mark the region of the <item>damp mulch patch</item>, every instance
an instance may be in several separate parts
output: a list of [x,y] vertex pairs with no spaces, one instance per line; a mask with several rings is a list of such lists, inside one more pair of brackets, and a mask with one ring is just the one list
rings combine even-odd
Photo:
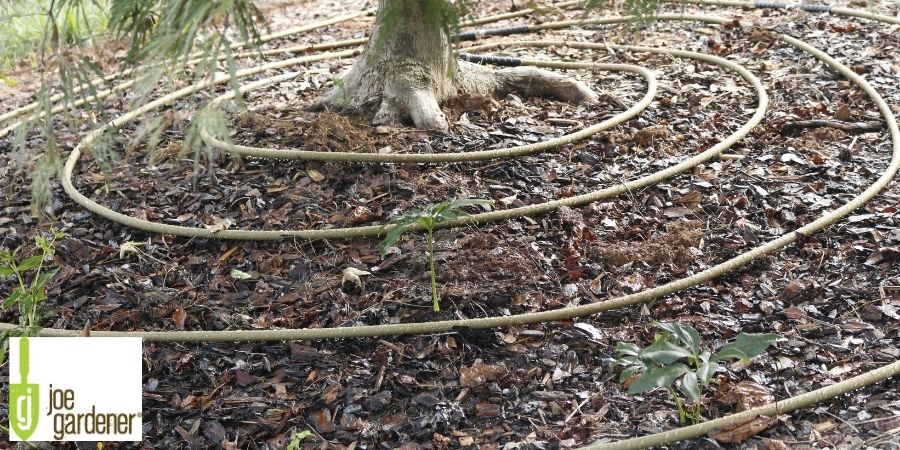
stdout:
[[[408,234],[382,258],[376,238],[341,241],[230,242],[151,235],[102,220],[72,203],[56,185],[48,222],[38,222],[30,213],[27,170],[34,161],[5,151],[10,142],[0,142],[1,246],[26,246],[37,231],[53,225],[67,232],[54,262],[63,268],[50,286],[46,327],[103,330],[201,330],[340,327],[517,314],[583,304],[647,289],[697,272],[809,222],[864,190],[889,162],[886,131],[846,131],[830,127],[798,128],[790,124],[808,120],[871,121],[878,117],[866,98],[803,55],[754,32],[753,22],[781,21],[785,30],[824,49],[840,44],[845,63],[868,73],[890,104],[900,104],[900,87],[882,80],[900,75],[890,56],[897,42],[876,25],[861,23],[850,32],[842,18],[800,21],[805,16],[747,12],[739,27],[692,28],[663,23],[638,38],[627,28],[608,27],[547,35],[589,40],[604,36],[717,53],[745,65],[761,77],[772,100],[766,121],[724,156],[660,184],[603,202],[533,217],[436,232],[435,246],[442,312],[431,311],[425,237]],[[653,320],[694,325],[706,346],[717,346],[743,332],[776,332],[784,337],[766,354],[749,364],[723,365],[705,399],[704,418],[719,417],[756,401],[783,398],[831,384],[900,358],[899,191],[895,184],[883,195],[839,224],[717,280],[644,305],[570,321],[484,331],[460,330],[439,335],[260,344],[145,344],[144,399],[145,445],[149,448],[282,448],[295,432],[310,429],[306,448],[537,449],[565,448],[677,428],[677,413],[665,391],[629,397],[611,364],[617,340],[647,345],[654,336]],[[146,219],[190,226],[267,229],[324,228],[379,224],[408,209],[455,198],[488,198],[501,210],[580,194],[646,175],[707,148],[744,124],[755,106],[753,92],[735,75],[683,60],[622,54],[617,61],[649,64],[661,70],[659,99],[637,118],[583,141],[545,153],[510,160],[440,165],[349,164],[239,159],[220,154],[194,162],[181,146],[184,130],[175,119],[155,148],[128,145],[139,126],[126,126],[113,139],[121,159],[104,164],[88,156],[76,174],[76,186],[101,203]],[[579,74],[606,93],[600,105],[577,108],[547,100],[459,98],[448,103],[449,134],[377,128],[351,117],[305,113],[300,108],[326,90],[329,73],[344,66],[329,61],[297,81],[246,96],[249,112],[228,113],[232,142],[245,145],[386,153],[469,151],[538,142],[604,119],[642,96],[643,85],[627,75]],[[762,430],[716,434],[719,444],[740,448],[877,447],[895,438],[900,408],[897,380],[891,380],[799,412],[777,417]],[[557,47],[542,53],[524,47],[521,55],[574,60],[609,56]],[[717,448],[707,437],[672,448]],[[188,117],[193,103],[176,104],[170,114]],[[327,32],[334,40],[354,36],[336,26]],[[883,37],[882,44],[861,43],[867,33]],[[13,323],[14,312],[4,309],[0,319]],[[483,2],[486,13],[503,2]],[[368,273],[346,277],[348,267]]]

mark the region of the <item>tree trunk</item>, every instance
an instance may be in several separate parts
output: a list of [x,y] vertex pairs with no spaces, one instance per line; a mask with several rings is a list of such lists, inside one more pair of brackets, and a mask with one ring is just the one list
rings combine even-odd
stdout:
[[513,92],[536,96],[550,96],[573,103],[596,102],[597,97],[585,84],[566,76],[530,67],[507,68],[495,71],[487,67],[457,60],[454,54],[448,26],[436,19],[428,19],[424,8],[434,6],[436,0],[380,0],[376,23],[364,52],[344,78],[336,81],[333,90],[311,107],[312,111],[327,109],[374,115],[372,123],[376,125],[397,125],[410,121],[419,129],[446,130],[449,125],[439,106],[440,102],[450,97],[461,94],[482,95],[503,95]]

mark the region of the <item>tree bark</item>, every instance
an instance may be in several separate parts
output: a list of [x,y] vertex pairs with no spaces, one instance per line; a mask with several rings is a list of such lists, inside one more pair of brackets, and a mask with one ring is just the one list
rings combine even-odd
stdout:
[[457,60],[454,54],[448,25],[427,18],[425,8],[432,7],[437,0],[380,0],[376,23],[364,52],[345,76],[335,82],[335,87],[312,106],[312,110],[329,109],[373,116],[372,123],[376,125],[397,125],[411,121],[418,129],[447,130],[449,125],[439,106],[440,102],[450,97],[463,94],[480,95],[504,95],[515,92],[530,96],[550,96],[565,101],[576,103],[597,101],[597,96],[584,84],[567,76],[531,67],[521,67],[493,70],[485,66]]

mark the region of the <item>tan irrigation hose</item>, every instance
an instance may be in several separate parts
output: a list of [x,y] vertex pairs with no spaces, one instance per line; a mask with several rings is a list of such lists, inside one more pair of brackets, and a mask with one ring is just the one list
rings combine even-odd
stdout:
[[[567,319],[648,301],[706,281],[748,263],[759,256],[779,249],[796,240],[798,235],[806,235],[819,230],[848,213],[873,197],[887,184],[896,171],[900,155],[900,137],[897,133],[895,121],[886,105],[861,77],[853,74],[851,81],[862,85],[880,108],[888,123],[894,143],[894,153],[891,165],[883,176],[861,195],[840,209],[798,230],[693,276],[646,291],[598,303],[552,311],[525,314],[516,316],[410,324],[399,324],[346,328],[305,330],[263,330],[207,332],[203,331],[161,332],[140,332],[136,334],[151,340],[228,341],[247,338],[280,340],[352,337],[407,333],[428,333],[440,331],[450,331],[456,327],[484,328]],[[80,145],[67,162],[67,172],[71,173],[80,150]],[[97,206],[75,191],[73,196],[80,204],[87,200],[89,209],[93,209]],[[130,222],[136,219],[114,213],[116,218],[123,218]],[[70,182],[65,184],[71,196],[74,190]],[[62,330],[45,330],[49,333],[69,333]],[[849,70],[841,65],[836,65],[843,74]],[[94,132],[85,139],[95,139],[99,132]],[[160,100],[173,101],[172,97]],[[100,335],[111,332],[96,332]],[[757,79],[757,90],[761,88]],[[825,60],[831,63],[838,64],[832,60]],[[109,335],[121,335],[114,332]]]
[[[848,16],[897,25],[900,24],[900,18],[890,17],[869,12],[864,10],[840,7],[827,7],[829,13],[841,16]],[[733,0],[663,0],[664,3],[675,4],[691,4],[711,6],[736,7],[748,9],[754,9],[758,8],[757,3],[749,1]],[[815,6],[813,5],[805,5],[802,3],[786,3],[787,7],[782,9],[798,9],[804,6]],[[771,4],[776,2],[767,2]]]
[[[328,44],[291,46],[278,49],[255,52],[244,52],[234,55],[235,59],[257,55],[269,55],[283,53],[296,53],[317,51],[365,44],[367,37]],[[258,42],[266,42],[276,39],[353,19],[372,12],[367,10],[293,28],[261,37]],[[900,19],[874,14],[864,10],[838,7],[833,7],[829,9],[833,14],[849,16],[887,23],[900,24]],[[681,4],[686,3],[704,5],[750,8],[755,8],[756,4],[752,2],[731,0],[666,0],[665,3]],[[525,16],[534,13],[534,9],[529,8],[520,11],[475,19],[462,23],[461,27],[467,27],[496,22],[501,20]],[[35,110],[39,107],[39,102],[32,103],[0,115],[0,123]],[[91,97],[98,100],[105,98],[115,92],[120,92],[130,87],[135,82],[129,81],[116,86],[109,91],[102,91]],[[606,18],[555,22],[555,28],[566,22],[568,26],[593,23],[615,23],[613,22],[601,22]],[[108,76],[90,83],[94,86],[133,73],[133,68],[120,73]],[[25,121],[20,121],[0,130],[0,140],[24,122]],[[573,0],[553,5],[558,8],[565,8],[577,5],[581,1]],[[56,94],[50,98],[50,102],[56,102],[64,98],[64,94]],[[533,27],[534,31],[545,29],[554,29],[554,26],[538,25]],[[79,107],[87,102],[81,98],[69,107]],[[60,113],[66,106],[59,106],[52,109],[51,114]],[[234,43],[232,49],[242,48],[245,43]],[[199,54],[193,54],[190,63],[196,63]],[[77,88],[74,93],[81,92]],[[224,54],[219,58],[225,58]]]
[[[582,140],[620,124],[640,114],[652,101],[656,94],[657,82],[652,73],[643,67],[625,64],[572,63],[522,59],[520,65],[562,69],[583,69],[597,71],[629,72],[641,76],[646,82],[648,86],[647,92],[640,101],[625,111],[611,118],[578,131],[542,142],[500,149],[464,152],[396,154],[314,151],[274,148],[262,148],[239,145],[224,142],[210,135],[205,129],[200,129],[201,136],[206,144],[224,151],[242,156],[278,159],[294,159],[320,161],[400,163],[433,163],[466,162],[515,157],[529,155],[557,148],[563,145]],[[210,103],[214,106],[235,96],[233,90],[215,99]],[[246,92],[272,83],[265,80],[246,86]],[[538,41],[534,45],[542,45]]]
[[[789,36],[780,35],[785,42],[809,53],[833,68],[862,89],[876,105],[887,123],[892,143],[892,156],[890,164],[883,174],[868,188],[848,203],[801,228],[692,276],[638,293],[592,304],[558,310],[501,317],[435,322],[322,329],[288,330],[243,330],[214,332],[204,331],[144,332],[92,332],[93,336],[139,336],[151,341],[168,341],[191,342],[317,339],[402,334],[427,333],[465,328],[487,328],[568,319],[649,301],[707,281],[741,267],[761,256],[778,250],[802,237],[823,229],[851,212],[876,196],[885,187],[900,168],[900,131],[889,107],[874,89],[860,76],[822,52]],[[714,428],[762,414],[770,415],[786,412],[866,386],[900,373],[900,360],[881,368],[822,389],[805,394],[771,405],[693,426],[654,435],[622,441],[617,443],[589,446],[584,449],[634,449],[662,445],[702,435]],[[44,329],[42,336],[79,335],[80,331]],[[71,155],[66,167],[69,172],[75,167]],[[86,139],[95,139],[97,135],[94,131]],[[4,324],[0,329],[9,329],[12,325]],[[73,153],[81,149],[83,142]]]
[[[33,102],[31,103],[4,113],[0,114],[0,123],[38,109],[40,106],[40,102]],[[91,85],[95,87],[105,82],[109,82],[126,75],[123,73],[116,73],[107,76],[100,79],[91,81]],[[64,98],[65,94],[62,93],[53,95],[49,99],[50,102],[54,103]],[[80,88],[73,89],[73,94],[81,93],[84,90]],[[9,132],[5,130],[0,131],[0,138],[4,137]],[[126,72],[131,73],[131,69]]]
[[[873,198],[887,186],[900,168],[900,128],[889,106],[864,78],[820,50],[790,36],[781,34],[782,40],[822,61],[862,89],[875,104],[887,123],[893,146],[891,162],[881,177],[861,194],[839,208],[794,232],[752,250],[722,264],[733,266],[725,271],[738,268],[764,254],[774,251],[779,241],[794,241],[800,236],[805,236],[822,229],[844,217]],[[660,433],[616,442],[585,447],[578,450],[633,450],[653,447],[702,436],[714,429],[762,415],[771,416],[796,410],[900,374],[900,358],[893,363],[830,386],[769,405],[695,425]],[[700,277],[705,278],[704,274],[715,267],[688,278]],[[772,247],[768,252],[763,247]]]
[[[534,205],[473,215],[459,221],[443,223],[443,227],[458,226],[465,223],[481,223],[544,213],[563,206],[578,206],[605,199],[653,184],[690,169],[724,151],[752,130],[763,117],[768,101],[764,89],[758,79],[740,66],[722,58],[690,52],[670,51],[639,47],[617,46],[573,42],[546,41],[519,43],[544,46],[565,44],[573,47],[603,49],[611,47],[631,50],[664,53],[691,58],[728,68],[735,71],[754,86],[760,99],[756,112],[749,122],[722,142],[707,150],[663,171],[608,188],[582,195]],[[88,209],[108,219],[150,232],[202,238],[256,240],[277,240],[286,238],[319,239],[373,236],[381,234],[384,230],[379,226],[375,226],[318,230],[229,230],[211,231],[207,229],[158,223],[132,217],[111,210],[89,199],[74,188],[71,178],[83,148],[88,147],[103,131],[97,130],[86,137],[70,156],[65,166],[62,182],[67,193],[77,202]],[[120,126],[159,106],[165,105],[193,91],[188,87],[150,103],[117,119],[111,125]],[[400,161],[407,162],[414,158],[418,161],[442,162],[443,155],[398,155],[346,154],[323,152],[322,157],[336,155],[349,158],[363,158],[380,157],[379,161]],[[631,117],[636,112],[634,107],[610,120],[578,133],[566,140],[552,140],[555,147],[588,136]],[[307,57],[268,64],[239,72],[238,76],[243,77],[275,68],[286,67],[285,62],[310,62],[314,60]],[[288,157],[277,153],[271,155],[261,149],[254,156]],[[651,96],[645,96],[637,106],[641,109],[651,100]],[[547,148],[539,146],[526,146],[525,151],[532,152]],[[655,80],[649,76],[650,90],[655,90]],[[710,21],[708,17],[696,16],[694,20]],[[686,20],[681,16],[672,16],[672,20]],[[627,17],[614,18],[620,22],[628,21]],[[487,153],[493,157],[497,157],[497,153]],[[411,159],[385,159],[398,157]],[[615,66],[626,68],[634,66]]]
[[[448,227],[502,220],[548,212],[563,206],[578,206],[605,199],[653,184],[681,173],[720,154],[750,132],[763,119],[768,101],[764,88],[758,79],[741,66],[719,57],[691,52],[628,46],[616,46],[620,49],[667,54],[679,57],[690,58],[732,69],[753,86],[759,99],[756,111],[749,121],[723,141],[707,150],[666,169],[631,181],[589,193],[558,200],[516,208],[494,211],[468,216],[456,221],[445,222],[440,226]],[[77,202],[86,208],[108,219],[150,232],[202,238],[251,240],[275,240],[287,238],[322,239],[359,237],[383,234],[384,230],[382,226],[373,226],[316,230],[250,230],[236,229],[213,231],[203,228],[178,226],[139,219],[116,212],[89,199],[74,188],[71,179],[82,150],[101,134],[102,130],[89,134],[71,153],[63,172],[62,183],[67,193]],[[157,104],[150,103],[144,107],[125,115],[114,121],[113,126],[119,126],[138,117]],[[631,117],[634,107],[609,120],[613,122],[621,122]],[[607,45],[584,43],[566,43],[583,48],[607,49]],[[563,44],[563,41],[545,41],[527,44],[547,46]],[[562,140],[554,140],[557,146],[574,141],[574,139]],[[588,134],[575,133],[576,137],[585,137],[596,132],[589,127],[586,131],[593,131]],[[441,154],[420,155],[440,161]],[[260,154],[266,154],[272,150],[259,150]],[[379,155],[396,157],[405,155]],[[613,66],[616,71],[623,66]],[[165,101],[174,100],[166,96]],[[266,69],[269,65],[257,67]],[[642,101],[649,101],[646,95]],[[625,66],[630,71],[630,66]]]
[[770,404],[697,424],[655,434],[608,443],[595,444],[578,448],[575,450],[636,450],[667,445],[673,443],[703,436],[716,429],[744,422],[760,416],[772,417],[798,410],[879,382],[900,374],[900,360],[837,383],[812,391]]

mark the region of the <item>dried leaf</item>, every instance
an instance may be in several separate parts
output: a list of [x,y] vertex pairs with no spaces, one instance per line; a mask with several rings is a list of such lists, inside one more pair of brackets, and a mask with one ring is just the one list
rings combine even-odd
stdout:
[[459,381],[461,386],[466,387],[473,387],[480,386],[498,379],[507,373],[508,371],[505,365],[488,365],[477,363],[469,367],[464,367],[460,368],[460,374]]
[[185,309],[183,307],[179,306],[174,312],[172,317],[175,323],[176,328],[182,330],[184,329],[185,323],[187,316]]
[[233,279],[238,280],[243,280],[250,279],[252,276],[248,273],[241,271],[237,269],[233,269],[230,271],[230,275]]
[[669,134],[668,129],[666,125],[653,125],[642,129],[634,134],[634,140],[639,146],[645,147],[658,139],[663,139],[668,138]]
[[760,416],[748,421],[715,430],[709,433],[710,437],[721,443],[738,444],[744,442],[750,438],[774,425],[778,420],[773,417],[768,417]]
[[846,121],[850,119],[852,115],[852,111],[847,104],[841,104],[837,109],[835,113],[835,117],[839,120]]
[[789,450],[790,448],[786,443],[780,440],[767,438],[762,440],[762,445],[768,450]]
[[320,182],[324,181],[326,177],[320,172],[317,170],[313,169],[309,169],[308,171],[307,169],[307,174],[312,180],[316,182]]
[[371,275],[370,272],[354,268],[355,267],[348,267],[342,270],[342,285],[348,282],[350,282],[356,285],[361,289],[364,289],[364,282],[361,277]]
[[702,199],[702,195],[699,191],[691,191],[679,198],[676,202],[685,206],[689,208],[693,208],[697,207],[700,203]]
[[205,225],[205,228],[213,233],[223,231],[229,229],[233,222],[227,218],[220,220],[216,221],[213,225]]

